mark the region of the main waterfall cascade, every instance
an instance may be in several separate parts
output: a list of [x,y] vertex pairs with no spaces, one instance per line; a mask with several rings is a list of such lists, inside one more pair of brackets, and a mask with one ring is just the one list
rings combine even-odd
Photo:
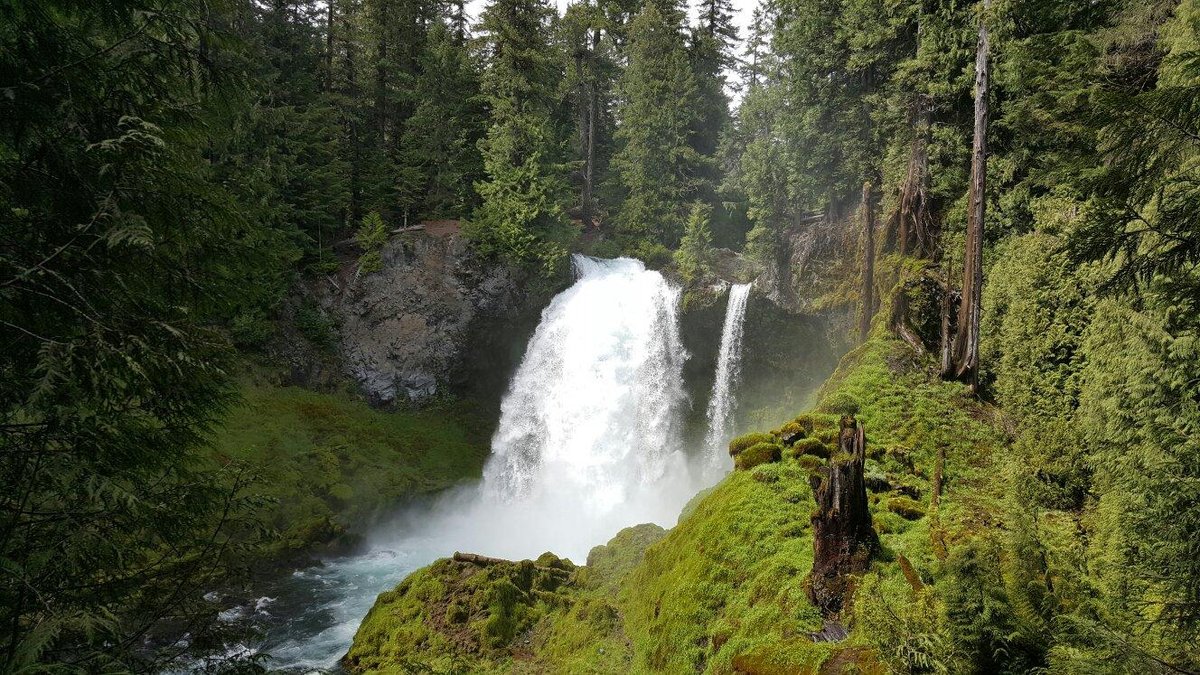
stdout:
[[502,404],[501,418],[484,475],[487,494],[508,502],[555,497],[567,500],[563,505],[598,517],[639,497],[638,490],[665,477],[670,466],[682,461],[680,411],[686,400],[681,372],[686,355],[680,339],[678,318],[679,292],[660,275],[633,259],[600,260],[577,255],[573,259],[578,281],[547,306]]
[[[680,291],[635,259],[602,260],[575,255],[576,282],[548,305],[505,396],[482,483],[451,490],[425,504],[410,506],[373,534],[366,552],[302,570],[258,588],[259,598],[243,599],[221,614],[232,622],[245,622],[265,635],[251,645],[233,645],[230,654],[270,653],[270,668],[298,672],[334,669],[378,593],[391,589],[413,570],[460,550],[513,559],[532,558],[547,550],[583,563],[589,550],[628,526],[651,521],[670,528],[689,498],[720,476],[697,465],[703,454],[684,452],[683,413],[688,401],[683,382],[683,364],[687,357],[679,331]],[[730,296],[740,304],[736,321],[727,315],[717,376],[722,425],[718,438],[726,433],[739,362],[741,318],[748,286],[736,286]]]
[[723,327],[714,382],[707,410],[708,427],[704,445],[707,457],[706,473],[720,475],[728,465],[728,459],[723,446],[729,441],[733,430],[736,395],[741,373],[742,349],[745,314],[752,283],[731,285]]

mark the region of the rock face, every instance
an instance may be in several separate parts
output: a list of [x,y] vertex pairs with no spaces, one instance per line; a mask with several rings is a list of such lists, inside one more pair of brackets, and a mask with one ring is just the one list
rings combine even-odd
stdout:
[[[531,303],[516,272],[504,265],[478,259],[456,232],[436,236],[419,231],[393,237],[382,251],[383,270],[360,276],[354,263],[345,265],[337,280],[321,286],[319,302],[337,326],[337,349],[345,370],[371,402],[377,405],[420,403],[471,377],[470,360],[491,358],[473,351],[481,334],[496,330],[497,324],[518,324],[522,314],[528,313]],[[491,365],[503,369],[508,356],[500,354]]]

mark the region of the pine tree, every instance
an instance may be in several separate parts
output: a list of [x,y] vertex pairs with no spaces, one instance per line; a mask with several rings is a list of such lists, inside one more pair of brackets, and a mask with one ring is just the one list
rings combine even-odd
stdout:
[[682,14],[671,7],[665,12],[655,3],[649,3],[630,25],[627,67],[620,81],[622,104],[619,111],[621,125],[616,133],[621,146],[613,160],[627,194],[618,218],[618,228],[628,245],[635,248],[653,243],[670,247],[676,245],[683,230],[684,206],[696,195],[702,159],[690,144],[696,116],[694,103],[697,93],[694,77],[689,64],[681,28]]
[[413,187],[413,191],[419,200],[413,208],[414,217],[464,219],[477,205],[478,199],[473,185],[483,177],[482,159],[477,147],[485,132],[486,113],[480,94],[479,76],[463,43],[458,40],[455,28],[439,21],[430,28],[426,47],[419,60],[419,74],[413,86],[412,96],[417,103],[412,115],[407,119],[399,153],[398,170]]
[[566,261],[563,243],[570,233],[565,211],[567,182],[563,159],[565,143],[554,120],[558,108],[557,89],[560,78],[550,38],[550,23],[554,10],[541,0],[497,0],[485,10],[482,25],[489,62],[483,74],[482,91],[490,110],[487,135],[480,143],[487,178],[476,186],[483,201],[468,224],[467,233],[486,254],[500,255],[551,275]]

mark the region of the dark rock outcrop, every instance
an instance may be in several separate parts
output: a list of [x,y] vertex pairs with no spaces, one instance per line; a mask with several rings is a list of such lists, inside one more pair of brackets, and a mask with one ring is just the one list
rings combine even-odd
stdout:
[[382,250],[382,270],[362,275],[353,251],[346,252],[340,271],[315,281],[297,302],[316,305],[330,324],[331,344],[323,353],[309,354],[307,350],[284,345],[295,381],[310,386],[329,386],[330,370],[341,370],[373,405],[419,404],[446,392],[499,400],[501,385],[516,364],[547,295],[529,291],[530,284],[512,267],[477,256],[457,232],[430,233],[412,230],[393,237]]

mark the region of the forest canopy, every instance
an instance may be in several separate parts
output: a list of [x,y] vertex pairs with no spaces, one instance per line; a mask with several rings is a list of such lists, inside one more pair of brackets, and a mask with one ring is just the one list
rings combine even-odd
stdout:
[[472,18],[461,0],[8,0],[0,4],[0,575],[0,661],[5,671],[151,670],[165,666],[185,648],[146,649],[144,636],[165,622],[179,622],[199,643],[217,627],[199,607],[200,588],[243,567],[263,541],[252,467],[233,462],[215,470],[201,459],[236,396],[235,370],[279,326],[281,309],[295,285],[337,269],[348,245],[369,275],[390,232],[431,220],[458,220],[473,250],[551,284],[566,277],[569,253],[635,256],[695,286],[715,279],[717,250],[728,249],[778,298],[806,292],[794,255],[806,238],[833,231],[844,251],[813,306],[846,308],[942,360],[941,371],[1004,411],[1011,455],[998,557],[971,541],[941,569],[949,584],[930,628],[954,647],[935,657],[888,656],[897,672],[1196,672],[1200,667],[1200,5],[1194,0],[764,0],[741,35],[729,0],[578,0],[560,12],[546,0],[493,0]]

